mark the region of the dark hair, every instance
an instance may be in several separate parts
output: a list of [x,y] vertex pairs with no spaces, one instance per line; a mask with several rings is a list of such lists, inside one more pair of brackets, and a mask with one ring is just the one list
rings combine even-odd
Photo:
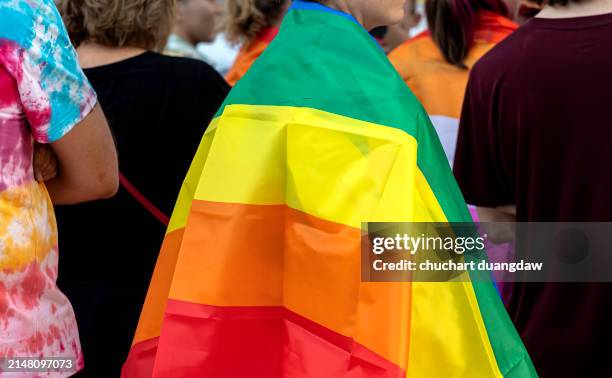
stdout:
[[[506,16],[508,11],[505,3],[501,0],[427,0],[425,6],[431,37],[439,48],[445,58],[449,63],[458,67],[466,69],[464,61],[473,42],[474,36],[474,28],[477,12],[481,10],[488,10]],[[566,0],[555,0],[558,1],[568,1]]]

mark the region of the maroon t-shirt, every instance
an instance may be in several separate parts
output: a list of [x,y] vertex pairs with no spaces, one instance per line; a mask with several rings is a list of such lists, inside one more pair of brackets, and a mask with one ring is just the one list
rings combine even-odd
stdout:
[[[612,14],[564,19],[533,19],[493,49],[476,64],[472,71],[462,114],[454,171],[467,203],[489,207],[516,204],[518,221],[612,221]],[[508,310],[530,353],[538,371],[544,377],[612,377],[612,286],[607,284],[518,284],[514,285]]]

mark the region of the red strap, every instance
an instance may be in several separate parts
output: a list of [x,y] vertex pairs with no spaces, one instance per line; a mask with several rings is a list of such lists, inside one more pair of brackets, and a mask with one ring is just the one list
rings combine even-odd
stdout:
[[147,211],[157,219],[165,226],[168,226],[169,222],[169,217],[167,216],[158,208],[136,189],[125,177],[120,171],[119,176],[120,183]]

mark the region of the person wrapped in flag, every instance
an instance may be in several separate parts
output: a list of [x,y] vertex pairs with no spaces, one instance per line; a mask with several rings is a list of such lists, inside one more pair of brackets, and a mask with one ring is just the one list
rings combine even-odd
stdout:
[[491,282],[423,283],[367,283],[360,280],[361,222],[388,221],[425,222],[470,222],[470,216],[429,118],[367,30],[376,26],[398,22],[403,16],[404,0],[378,0],[375,7],[370,0],[339,0],[322,3],[294,0],[275,39],[229,95],[206,132],[183,185],[159,257],[128,360],[123,367],[123,378],[158,377],[270,378],[281,377],[536,377],[533,365]]

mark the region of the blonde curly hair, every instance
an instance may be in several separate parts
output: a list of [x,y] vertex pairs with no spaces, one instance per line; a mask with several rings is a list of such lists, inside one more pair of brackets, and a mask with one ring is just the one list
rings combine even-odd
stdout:
[[281,16],[285,6],[289,0],[226,0],[225,31],[227,40],[233,43],[248,43],[255,39],[261,32],[275,23]]
[[91,40],[103,45],[117,47],[129,46],[158,51],[163,50],[173,26],[175,0],[59,0],[57,3],[73,44],[78,46],[85,41]]

